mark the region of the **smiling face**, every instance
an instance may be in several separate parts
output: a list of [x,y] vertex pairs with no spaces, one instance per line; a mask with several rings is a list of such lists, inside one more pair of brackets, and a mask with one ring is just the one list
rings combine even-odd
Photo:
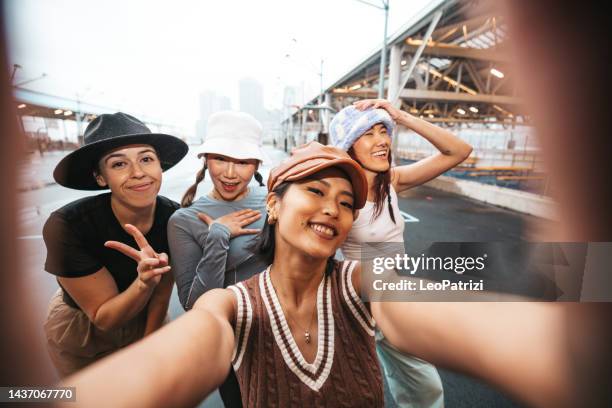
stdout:
[[99,173],[94,174],[97,182],[100,186],[110,188],[112,195],[112,199],[127,207],[134,207],[138,208],[150,206],[154,204],[161,185],[162,177],[162,168],[156,152],[152,146],[144,144],[137,144],[120,147],[105,154],[98,162]]
[[208,171],[214,186],[214,194],[225,201],[234,201],[243,198],[248,192],[247,187],[258,167],[259,161],[255,159],[237,159],[218,154],[206,154],[206,160]]
[[374,172],[384,172],[389,170],[390,166],[390,154],[391,138],[387,131],[386,127],[382,124],[378,123],[371,128],[356,140],[352,147],[354,156],[361,165],[367,170]]
[[273,193],[268,196],[268,206],[277,218],[275,240],[275,254],[286,254],[290,251],[298,251],[312,258],[326,259],[334,255],[335,251],[345,240],[352,226],[355,214],[353,207],[353,188],[345,173],[337,168],[330,168],[321,171],[308,178],[292,183],[281,199]]

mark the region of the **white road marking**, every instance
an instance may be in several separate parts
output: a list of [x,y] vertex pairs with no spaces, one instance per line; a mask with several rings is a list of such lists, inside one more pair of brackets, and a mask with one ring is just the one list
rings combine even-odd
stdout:
[[420,222],[419,219],[403,211],[399,211],[402,216],[405,222],[405,223],[414,222]]

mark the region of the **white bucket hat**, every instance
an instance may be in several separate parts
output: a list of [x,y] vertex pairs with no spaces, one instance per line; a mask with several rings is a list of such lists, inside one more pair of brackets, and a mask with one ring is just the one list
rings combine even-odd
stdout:
[[244,112],[226,111],[222,111],[213,114],[208,118],[207,129],[204,142],[200,148],[200,154],[211,153],[222,155],[237,159],[256,159],[262,162],[266,161],[266,155],[262,148],[263,140],[263,129],[261,123],[252,116]]

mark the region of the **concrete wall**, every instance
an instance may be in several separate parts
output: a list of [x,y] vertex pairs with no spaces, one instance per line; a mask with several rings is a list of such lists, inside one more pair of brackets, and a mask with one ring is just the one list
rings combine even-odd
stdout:
[[550,198],[536,194],[465,180],[458,179],[446,176],[440,176],[425,185],[443,191],[454,193],[472,198],[476,200],[523,213],[552,220],[557,220],[556,216],[557,212],[556,205]]

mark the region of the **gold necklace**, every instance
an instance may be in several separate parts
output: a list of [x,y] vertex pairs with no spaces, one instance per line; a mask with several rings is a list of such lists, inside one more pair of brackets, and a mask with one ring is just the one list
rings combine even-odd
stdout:
[[[304,336],[306,344],[311,344],[311,338],[310,329],[312,325],[317,307],[318,297],[315,301],[311,318],[308,328],[306,330],[293,319],[289,312],[284,310],[280,301],[280,296],[276,295],[279,297],[279,301],[282,311],[298,328],[304,332]],[[275,288],[273,282],[272,285],[275,292],[278,293]],[[270,268],[270,274],[272,271],[270,266]]]
[[288,310],[286,314],[293,323],[300,328],[300,330],[304,331],[304,336],[306,344],[310,344],[311,340],[310,327],[311,329],[314,318],[316,310],[316,302],[315,300],[315,304],[311,318],[308,328],[308,329],[305,330],[302,326],[297,323],[288,312]]

